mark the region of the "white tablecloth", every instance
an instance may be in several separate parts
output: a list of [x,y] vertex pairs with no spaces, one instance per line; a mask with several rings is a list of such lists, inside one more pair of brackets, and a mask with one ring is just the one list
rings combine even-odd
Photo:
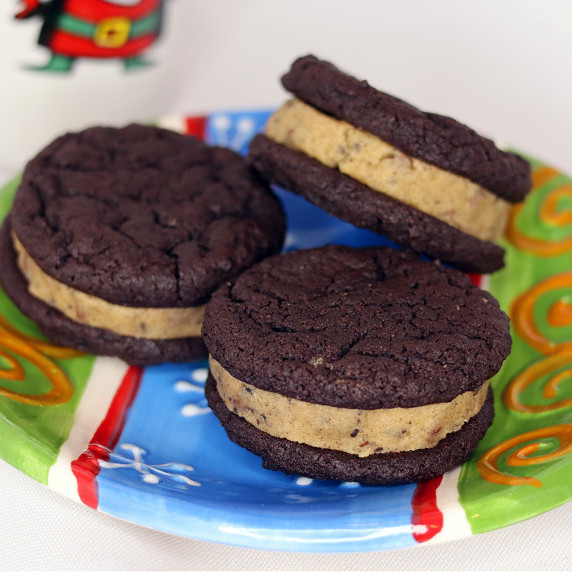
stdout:
[[[455,0],[392,2],[381,0],[208,0],[189,0],[167,3],[164,40],[153,52],[156,69],[133,76],[135,94],[125,89],[119,66],[79,60],[72,76],[55,77],[22,70],[21,64],[48,59],[35,44],[39,22],[11,22],[16,3],[2,3],[0,27],[5,48],[0,55],[1,71],[11,78],[0,89],[0,166],[7,175],[18,170],[26,158],[60,131],[93,123],[120,123],[168,114],[197,113],[214,109],[270,107],[286,98],[276,79],[296,56],[309,52],[333,61],[378,86],[428,109],[451,115],[572,173],[572,73],[572,4],[566,0],[537,2],[501,0],[461,3]],[[327,555],[256,551],[179,538],[119,521],[61,497],[0,461],[0,569],[214,569],[481,570],[572,570],[572,503],[511,527],[454,542],[386,552]],[[97,99],[85,85],[95,78],[101,92]],[[147,80],[160,69],[162,74],[152,86]]]

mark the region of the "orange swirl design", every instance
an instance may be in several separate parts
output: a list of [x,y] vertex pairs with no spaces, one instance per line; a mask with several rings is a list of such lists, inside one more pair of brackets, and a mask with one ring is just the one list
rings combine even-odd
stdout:
[[53,344],[51,342],[35,338],[22,333],[17,330],[7,321],[5,317],[0,314],[0,327],[15,335],[19,338],[25,341],[44,354],[50,357],[58,359],[67,359],[84,355],[84,352]]
[[[545,337],[539,330],[534,320],[534,306],[539,297],[554,290],[562,288],[572,288],[572,272],[564,272],[543,280],[516,298],[513,302],[511,308],[511,316],[514,327],[519,336],[533,348],[544,354],[551,354],[557,349],[572,349],[572,339],[559,343]],[[568,303],[564,301],[554,303],[549,311],[547,318],[549,325],[564,326],[572,322],[572,312]],[[562,316],[558,311],[565,306],[568,307]]]
[[45,341],[37,339],[19,332],[12,327],[3,316],[0,316],[0,356],[4,362],[8,362],[6,368],[0,368],[0,379],[19,381],[25,381],[25,371],[21,364],[15,356],[25,359],[38,368],[50,383],[50,389],[42,394],[36,395],[27,395],[0,386],[0,396],[29,405],[39,406],[58,405],[66,402],[73,396],[73,386],[67,375],[50,357],[63,359],[82,355],[81,352],[55,345]]
[[564,327],[572,325],[572,304],[571,304],[564,300],[558,300],[550,306],[546,318],[549,325],[553,327]]
[[[503,393],[503,401],[510,410],[523,413],[541,413],[572,406],[572,396],[550,404],[525,404],[520,401],[520,393],[525,389],[543,377],[550,375],[544,385],[542,395],[543,399],[551,399],[557,396],[559,385],[564,381],[572,378],[572,349],[560,351],[530,366],[514,378]],[[568,367],[552,376],[551,374],[566,366]]]
[[[512,475],[501,471],[498,467],[499,458],[515,447],[520,447],[507,456],[507,466],[514,467],[532,466],[545,463],[566,455],[572,452],[572,424],[559,424],[531,431],[514,437],[498,444],[482,455],[477,462],[477,469],[482,478],[492,483],[504,485],[529,485],[540,488],[543,483],[534,477],[524,477]],[[552,450],[547,453],[533,456],[538,450],[541,445],[551,445]],[[559,442],[555,448],[553,442],[547,442],[546,439],[555,439]]]
[[[517,227],[517,220],[523,208],[523,203],[512,207],[509,217],[505,234],[506,238],[522,250],[543,257],[550,257],[560,255],[572,250],[572,235],[559,241],[550,241],[532,237],[520,231]],[[542,224],[546,226],[561,227],[569,226],[572,222],[572,212],[559,209],[559,203],[561,199],[566,198],[572,199],[572,185],[561,185],[549,193],[542,203],[539,210],[539,217]],[[533,174],[533,189],[538,188],[561,173],[550,167],[542,167]]]

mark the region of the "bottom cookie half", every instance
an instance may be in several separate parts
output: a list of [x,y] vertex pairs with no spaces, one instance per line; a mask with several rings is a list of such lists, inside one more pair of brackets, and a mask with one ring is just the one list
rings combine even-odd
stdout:
[[108,330],[88,326],[74,322],[53,308],[29,294],[26,280],[18,268],[15,250],[12,245],[9,222],[7,220],[0,230],[0,253],[3,263],[0,267],[0,281],[7,294],[19,309],[39,326],[40,330],[53,342],[93,354],[118,357],[130,364],[144,366],[168,362],[182,362],[206,358],[207,353],[201,337],[167,339],[161,340],[138,338],[120,335]]
[[494,411],[492,388],[488,393],[487,398],[480,412],[463,425],[461,429],[448,435],[432,448],[396,453],[374,454],[366,457],[362,457],[339,451],[318,448],[272,436],[261,431],[227,408],[219,394],[214,377],[210,374],[204,390],[210,406],[231,440],[262,458],[264,468],[319,479],[331,479],[357,482],[368,485],[388,485],[429,480],[446,472],[466,461],[485,434],[493,419]]

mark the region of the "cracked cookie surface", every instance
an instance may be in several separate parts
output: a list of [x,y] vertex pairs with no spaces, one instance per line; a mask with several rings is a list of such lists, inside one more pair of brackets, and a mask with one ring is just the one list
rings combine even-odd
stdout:
[[112,303],[140,307],[186,307],[203,304],[215,288],[228,279],[281,247],[285,225],[282,209],[278,201],[239,155],[227,149],[207,146],[194,138],[149,126],[131,125],[121,129],[98,127],[60,137],[41,152],[27,166],[11,212],[12,229],[32,258],[45,273],[62,283]]
[[450,401],[465,391],[477,391],[499,368],[512,347],[507,318],[492,296],[473,285],[463,273],[421,260],[411,254],[387,248],[354,249],[341,246],[329,246],[317,249],[292,252],[267,259],[218,290],[206,307],[203,336],[210,354],[233,376],[252,386],[303,401],[338,407],[364,409],[411,407]]

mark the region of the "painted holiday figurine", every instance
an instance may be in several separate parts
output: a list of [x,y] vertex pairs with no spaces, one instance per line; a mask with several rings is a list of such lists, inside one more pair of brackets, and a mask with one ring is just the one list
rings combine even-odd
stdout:
[[127,70],[147,64],[142,58],[142,52],[157,40],[161,29],[163,0],[51,0],[44,2],[37,0],[23,0],[24,6],[16,16],[17,20],[38,16],[42,17],[44,21],[40,33],[38,43],[51,51],[51,59],[47,64],[36,69],[66,72],[71,70],[75,58],[111,58],[122,59]]

